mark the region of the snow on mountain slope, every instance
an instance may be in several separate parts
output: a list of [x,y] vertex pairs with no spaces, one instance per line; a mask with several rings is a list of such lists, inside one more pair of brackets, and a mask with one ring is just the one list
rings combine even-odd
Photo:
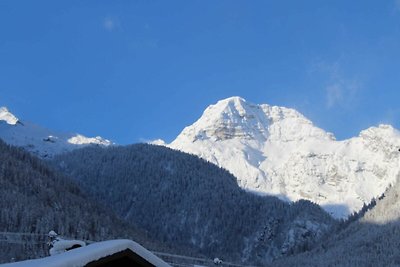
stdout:
[[0,107],[0,121],[4,121],[8,124],[10,125],[14,125],[17,124],[18,120],[12,113],[10,113],[6,107]]
[[43,158],[50,158],[55,155],[88,145],[99,145],[108,146],[112,144],[110,141],[99,137],[90,138],[77,134],[57,133],[28,122],[23,122],[21,121],[4,107],[0,108],[0,138],[7,143],[13,145],[22,147],[30,152],[35,154]]
[[360,209],[367,202],[383,193],[388,186],[394,182],[400,171],[399,159],[400,133],[389,125],[381,125],[362,131],[359,136],[338,142],[333,135],[315,126],[300,113],[292,109],[274,106],[252,104],[239,97],[231,97],[208,107],[200,118],[193,125],[186,127],[174,141],[166,146],[197,155],[230,171],[237,177],[240,186],[251,191],[276,195],[288,200],[308,199],[322,206],[335,217],[342,218]]

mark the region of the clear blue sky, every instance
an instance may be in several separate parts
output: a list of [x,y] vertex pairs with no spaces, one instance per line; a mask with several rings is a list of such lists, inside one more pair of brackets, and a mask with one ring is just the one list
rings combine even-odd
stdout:
[[79,132],[88,136],[100,135],[122,144],[162,138],[170,142],[185,126],[194,122],[208,105],[226,97],[238,95],[254,103],[265,103],[296,108],[320,127],[332,132],[340,139],[356,135],[363,129],[382,122],[400,126],[400,0],[380,1],[349,0],[339,1],[310,1],[184,0],[180,1],[148,0],[105,1],[99,0],[38,1],[0,0],[0,106],[6,106],[19,117],[56,130]]

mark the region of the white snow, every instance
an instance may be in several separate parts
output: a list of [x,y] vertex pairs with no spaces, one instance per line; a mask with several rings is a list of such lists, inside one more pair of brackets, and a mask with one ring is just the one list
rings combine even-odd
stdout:
[[10,125],[14,125],[17,124],[18,120],[17,116],[16,118],[12,113],[10,113],[6,107],[0,107],[0,121],[4,121],[8,124]]
[[95,145],[108,146],[113,144],[109,141],[100,137],[89,138],[79,134],[61,133],[50,130],[28,122],[22,122],[19,120],[5,108],[0,108],[0,121],[3,120],[7,123],[0,123],[0,138],[5,142],[9,144],[22,147],[32,153],[44,158],[50,158],[57,154],[63,153],[69,151],[89,145]]
[[89,245],[84,247],[71,250],[64,253],[44,258],[0,265],[2,267],[44,267],[42,266],[51,267],[79,267],[84,266],[89,263],[110,255],[129,249],[137,254],[152,264],[158,267],[171,267],[169,265],[149,251],[134,241],[121,239],[123,240],[113,240],[95,243]]
[[159,139],[155,139],[157,140],[154,140],[147,143],[154,145],[164,146],[167,144],[163,141],[165,140]]
[[86,246],[86,243],[82,241],[78,240],[70,240],[58,239],[53,243],[53,247],[49,250],[50,255],[55,255],[59,254],[64,253],[69,249],[70,249],[74,246],[78,245],[78,246],[82,247]]
[[71,144],[79,145],[94,144],[106,146],[112,145],[111,144],[110,140],[104,139],[99,136],[93,138],[89,138],[79,134],[68,139],[68,142]]
[[285,200],[307,199],[320,205],[337,218],[343,218],[356,211],[360,210],[364,203],[382,194],[389,185],[393,183],[400,172],[399,156],[400,140],[400,132],[389,125],[381,125],[364,130],[359,136],[347,140],[337,141],[334,135],[314,126],[312,122],[295,110],[283,107],[251,104],[238,96],[222,100],[206,109],[200,119],[190,126],[186,127],[176,139],[166,146],[197,155],[232,172],[237,177],[239,186],[253,192],[276,195]]

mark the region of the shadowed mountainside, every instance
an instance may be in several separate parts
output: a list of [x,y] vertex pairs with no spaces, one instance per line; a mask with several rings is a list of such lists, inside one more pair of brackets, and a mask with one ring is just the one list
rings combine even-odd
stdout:
[[237,185],[236,178],[226,171],[195,156],[180,152],[164,147],[145,144],[130,145],[132,146],[102,148],[90,147],[73,151],[56,157],[53,162],[62,171],[77,180],[86,192],[114,210],[120,217],[147,230],[152,238],[171,244],[190,247],[210,257],[219,257],[231,261],[263,264],[276,258],[306,249],[335,226],[336,222],[318,206],[307,201],[301,201],[291,204],[282,201],[275,197],[261,196],[246,192]]
[[65,236],[88,240],[101,240],[113,238],[131,238],[144,245],[153,249],[159,249],[163,246],[151,241],[142,230],[138,230],[132,223],[129,225],[118,218],[110,211],[99,205],[91,199],[71,180],[52,170],[42,161],[19,148],[7,145],[0,140],[0,232],[27,233],[31,235],[25,236],[14,235],[15,240],[0,241],[0,262],[7,262],[12,259],[17,260],[40,257],[47,255],[47,248],[45,244],[45,234],[53,230]]
[[389,188],[382,198],[376,201],[376,205],[370,210],[365,213],[363,217],[350,224],[340,232],[331,234],[330,238],[320,243],[318,247],[308,252],[274,262],[271,266],[374,266],[400,266],[400,184],[397,182],[393,187]]

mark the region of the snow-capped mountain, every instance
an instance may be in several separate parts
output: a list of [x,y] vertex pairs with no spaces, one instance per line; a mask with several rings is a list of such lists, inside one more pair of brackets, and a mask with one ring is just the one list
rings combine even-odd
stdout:
[[237,96],[222,100],[206,109],[200,119],[190,126],[186,127],[172,143],[166,145],[172,148],[197,155],[232,172],[238,178],[238,184],[247,190],[275,195],[287,200],[308,199],[320,205],[337,218],[343,218],[356,211],[360,210],[364,203],[382,194],[389,185],[394,183],[400,171],[399,156],[400,132],[388,125],[381,125],[364,130],[359,136],[347,140],[337,141],[333,135],[317,127],[300,113],[293,109],[263,104],[257,105],[250,103]]
[[98,137],[89,138],[79,134],[59,133],[47,129],[31,123],[20,120],[4,107],[0,107],[0,138],[9,144],[22,147],[28,151],[37,155],[43,158],[50,158],[57,154],[73,150],[74,149],[89,145],[97,145],[108,146],[112,144],[109,140],[104,139],[98,136]]

